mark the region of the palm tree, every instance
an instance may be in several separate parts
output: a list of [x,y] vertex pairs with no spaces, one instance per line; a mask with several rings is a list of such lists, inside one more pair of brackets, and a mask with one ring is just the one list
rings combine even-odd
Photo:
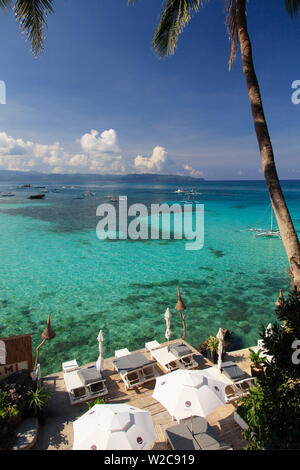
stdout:
[[0,8],[6,11],[13,10],[16,18],[16,19],[20,26],[22,34],[25,34],[31,45],[34,55],[38,55],[42,53],[44,46],[44,36],[43,31],[46,24],[46,19],[49,14],[53,13],[53,6],[54,0],[0,0]]
[[[289,271],[293,287],[300,288],[300,245],[280,184],[276,168],[272,145],[264,113],[259,86],[255,71],[252,55],[252,49],[247,27],[246,8],[246,0],[225,0],[226,21],[227,29],[232,46],[229,61],[229,69],[231,69],[239,43],[241,52],[243,70],[246,81],[256,135],[259,147],[263,170],[271,201],[277,221],[283,243],[289,262]],[[159,24],[154,34],[152,44],[157,54],[161,56],[167,56],[174,53],[180,35],[185,27],[190,21],[193,13],[199,13],[200,8],[209,0],[164,0]],[[285,0],[286,9],[292,17],[300,11],[300,0]],[[133,4],[134,0],[127,1]]]

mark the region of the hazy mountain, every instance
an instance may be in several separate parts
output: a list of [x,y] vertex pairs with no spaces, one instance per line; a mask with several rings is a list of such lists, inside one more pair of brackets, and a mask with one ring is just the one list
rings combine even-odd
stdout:
[[26,184],[44,183],[55,184],[94,184],[102,182],[120,182],[124,183],[128,182],[143,183],[174,183],[179,184],[203,182],[204,178],[195,178],[190,176],[170,175],[146,174],[109,175],[87,174],[46,174],[35,172],[26,172],[18,171],[0,170],[0,182],[14,182]]

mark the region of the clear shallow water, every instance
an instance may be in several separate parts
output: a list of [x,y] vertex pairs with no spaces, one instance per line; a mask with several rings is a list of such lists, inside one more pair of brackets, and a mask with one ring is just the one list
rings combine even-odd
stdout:
[[[220,327],[233,331],[237,347],[247,347],[256,344],[261,323],[266,325],[275,318],[274,307],[280,288],[287,291],[290,282],[285,270],[288,262],[280,239],[255,239],[252,233],[241,230],[251,227],[268,227],[270,220],[269,202],[264,182],[205,182],[194,187],[203,194],[195,196],[205,207],[205,230],[204,249],[197,251],[185,251],[185,240],[101,241],[96,237],[96,226],[99,220],[96,216],[97,205],[106,202],[105,195],[128,195],[128,204],[139,202],[147,204],[182,199],[173,193],[177,187],[170,185],[106,185],[90,188],[95,194],[87,199],[77,199],[87,187],[66,188],[59,193],[48,192],[44,201],[31,201],[26,198],[36,190],[26,189],[14,190],[15,198],[0,199],[0,337],[26,333],[32,334],[34,350],[38,345],[49,314],[57,337],[42,348],[40,358],[43,375],[61,370],[61,362],[76,358],[79,364],[95,361],[98,356],[97,334],[102,327],[104,334],[104,357],[114,356],[114,350],[126,347],[131,350],[143,347],[146,341],[154,339],[164,341],[165,328],[164,313],[168,306],[172,311],[171,326],[173,339],[182,335],[181,321],[174,307],[177,301],[177,286],[180,285],[182,297],[186,305],[187,341],[197,348],[209,335],[215,335]],[[283,182],[284,192],[297,230],[300,230],[300,181]],[[1,186],[0,191],[8,191],[7,187]]]

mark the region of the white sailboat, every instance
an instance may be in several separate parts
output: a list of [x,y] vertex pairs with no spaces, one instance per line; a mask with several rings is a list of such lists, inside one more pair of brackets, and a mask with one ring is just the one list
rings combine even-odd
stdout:
[[256,232],[255,237],[260,237],[277,238],[281,238],[279,230],[273,230],[273,222],[274,214],[272,206],[271,207],[271,215],[270,228],[269,230],[257,229]]

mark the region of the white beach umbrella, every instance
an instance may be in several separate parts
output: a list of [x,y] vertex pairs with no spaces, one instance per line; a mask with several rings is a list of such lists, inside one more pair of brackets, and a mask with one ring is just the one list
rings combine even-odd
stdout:
[[271,323],[270,322],[266,328],[265,333],[266,336],[271,336],[273,332],[273,327]]
[[126,404],[109,404],[105,405],[95,405],[86,413],[74,422],[73,421],[74,437],[73,450],[147,450],[152,446],[156,439],[156,435],[154,429],[150,413],[148,411],[133,407]]
[[166,326],[166,330],[165,337],[167,340],[168,341],[170,340],[171,332],[170,327],[170,323],[171,313],[169,307],[168,307],[165,313]]
[[219,330],[216,336],[219,340],[218,351],[218,360],[217,369],[220,370],[221,370],[222,364],[222,357],[224,346],[224,332],[222,328],[219,328]]
[[6,346],[4,342],[5,341],[0,340],[0,364],[6,364],[6,354],[7,356],[6,350]]
[[104,367],[103,350],[103,336],[102,329],[101,329],[98,335],[97,339],[99,343],[99,356],[96,363],[96,367],[99,372],[102,372]]
[[195,370],[186,370],[180,369],[157,378],[154,392],[152,396],[164,406],[173,418],[177,418],[177,421],[193,416],[200,416],[205,417],[218,408],[225,406],[225,388],[226,384],[205,375],[205,371]]

